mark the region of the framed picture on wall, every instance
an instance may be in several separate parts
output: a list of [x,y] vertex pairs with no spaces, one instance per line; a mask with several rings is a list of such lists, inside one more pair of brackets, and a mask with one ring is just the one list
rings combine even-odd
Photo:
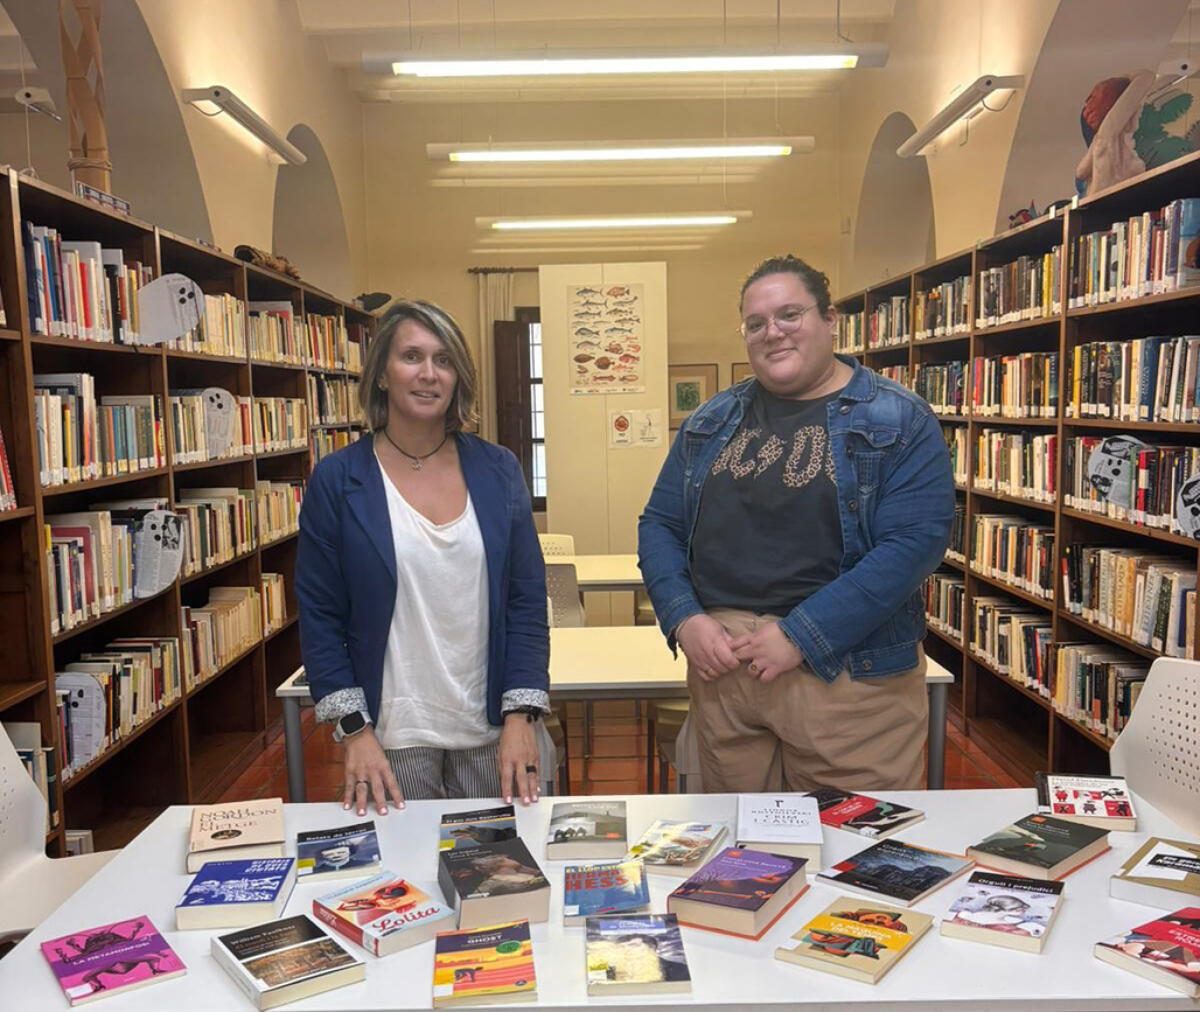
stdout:
[[714,364],[672,365],[668,366],[668,404],[669,408],[668,423],[671,428],[676,428],[697,408],[717,392],[718,376],[718,366]]
[[731,368],[731,384],[736,384],[753,375],[749,362],[733,362]]

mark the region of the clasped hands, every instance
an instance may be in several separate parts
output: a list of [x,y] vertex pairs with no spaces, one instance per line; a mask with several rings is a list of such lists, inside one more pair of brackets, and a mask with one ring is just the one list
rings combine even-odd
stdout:
[[803,654],[786,636],[775,621],[766,623],[751,633],[733,637],[718,621],[704,614],[696,614],[683,621],[677,631],[676,640],[702,679],[712,680],[746,663],[750,674],[764,682],[771,682],[783,672],[799,666],[803,660]]

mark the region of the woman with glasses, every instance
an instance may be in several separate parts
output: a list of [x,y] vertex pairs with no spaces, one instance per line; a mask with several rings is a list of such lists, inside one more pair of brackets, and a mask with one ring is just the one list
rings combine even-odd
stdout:
[[924,679],[922,582],[939,563],[948,542],[954,503],[952,471],[939,424],[923,399],[833,350],[836,319],[825,274],[791,255],[767,259],[742,283],[741,330],[754,376],[715,396],[688,418],[671,448],[639,523],[639,565],[668,643],[684,650],[705,790],[716,792],[808,790],[821,786],[860,790],[920,788],[927,715]]

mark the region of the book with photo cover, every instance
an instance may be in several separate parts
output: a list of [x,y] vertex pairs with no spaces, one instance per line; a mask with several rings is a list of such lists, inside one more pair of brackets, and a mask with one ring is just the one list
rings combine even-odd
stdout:
[[325,925],[379,957],[431,939],[437,931],[445,929],[453,921],[454,911],[415,884],[386,870],[371,878],[354,882],[313,900],[313,914]]
[[378,871],[380,864],[380,850],[374,820],[338,828],[297,833],[297,875],[308,882],[344,877],[363,877]]
[[563,921],[564,925],[580,925],[590,916],[646,912],[650,902],[648,881],[642,863],[638,858],[615,863],[569,866],[564,870]]
[[897,803],[884,801],[865,795],[829,787],[822,787],[808,793],[807,797],[814,798],[818,805],[822,824],[879,839],[883,839],[924,820],[924,812]]
[[[143,915],[133,919],[109,924],[41,942],[40,948],[64,994],[72,1006],[127,992],[151,984],[162,982],[186,974],[186,967],[148,918]],[[14,994],[12,1007],[17,1008],[19,1004]]]
[[464,929],[521,920],[540,923],[548,919],[550,884],[521,839],[512,838],[465,849],[444,850],[439,853],[439,885],[448,904],[455,908],[458,914],[457,927]]
[[1114,776],[1052,774],[1038,771],[1035,775],[1039,811],[1063,820],[1108,830],[1136,831],[1136,812],[1124,777]]
[[1194,998],[1200,998],[1200,907],[1179,909],[1152,921],[1141,924],[1130,931],[1096,943],[1093,950],[1096,958]]
[[1034,952],[1041,952],[1049,931],[1061,908],[1062,882],[1046,881],[977,870],[972,873],[940,924],[941,935]]
[[212,937],[211,948],[213,958],[228,974],[258,1009],[268,1009],[365,979],[365,961],[349,951],[306,915],[300,915],[256,925],[233,933]]
[[838,863],[818,875],[818,879],[838,888],[907,906],[917,902],[940,887],[974,867],[975,862],[967,857],[935,851],[896,840],[883,840]]
[[667,899],[667,911],[676,914],[683,925],[719,931],[758,940],[808,888],[805,871],[808,859],[740,848],[725,848],[672,892]]
[[586,926],[586,951],[587,985],[589,996],[629,994],[683,993],[691,992],[691,977],[677,917],[669,913],[587,918]]
[[175,911],[177,930],[242,927],[278,918],[285,907],[296,881],[295,859],[289,857],[246,860],[206,862],[190,883]]
[[652,823],[629,851],[629,856],[641,858],[648,871],[665,873],[685,877],[703,865],[712,854],[727,831],[726,824],[718,822],[688,822],[660,819]]
[[511,804],[488,809],[449,813],[445,813],[441,818],[439,832],[439,850],[462,849],[509,839],[516,837],[515,810]]
[[814,797],[795,794],[740,794],[738,798],[737,839],[738,847],[806,858],[810,868],[820,867],[823,838],[819,805]]
[[1178,909],[1180,904],[1200,901],[1200,844],[1188,842],[1151,837],[1110,877],[1110,895],[1116,898],[1168,910]]
[[283,803],[280,797],[211,805],[197,806],[193,808],[188,840],[187,871],[194,875],[208,861],[284,857],[284,842]]
[[619,858],[627,852],[626,805],[625,801],[571,801],[554,803],[547,837],[546,854],[548,859],[590,859]]
[[484,1005],[535,1001],[537,987],[533,948],[528,921],[520,920],[481,927],[477,929],[441,932],[436,936],[433,981],[433,1006]]
[[1105,830],[1061,820],[1051,816],[1034,813],[991,835],[968,849],[967,854],[984,866],[1008,873],[1046,880],[1059,879],[1109,849],[1108,834]]

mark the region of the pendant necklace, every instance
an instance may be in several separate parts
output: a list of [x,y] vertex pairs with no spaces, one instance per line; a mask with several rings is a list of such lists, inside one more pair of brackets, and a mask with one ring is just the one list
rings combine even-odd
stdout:
[[415,471],[422,471],[422,462],[436,454],[445,444],[449,435],[448,431],[443,437],[442,441],[433,450],[426,454],[422,455],[414,455],[404,450],[390,435],[385,427],[382,431],[387,439],[395,449],[411,461],[410,467]]

